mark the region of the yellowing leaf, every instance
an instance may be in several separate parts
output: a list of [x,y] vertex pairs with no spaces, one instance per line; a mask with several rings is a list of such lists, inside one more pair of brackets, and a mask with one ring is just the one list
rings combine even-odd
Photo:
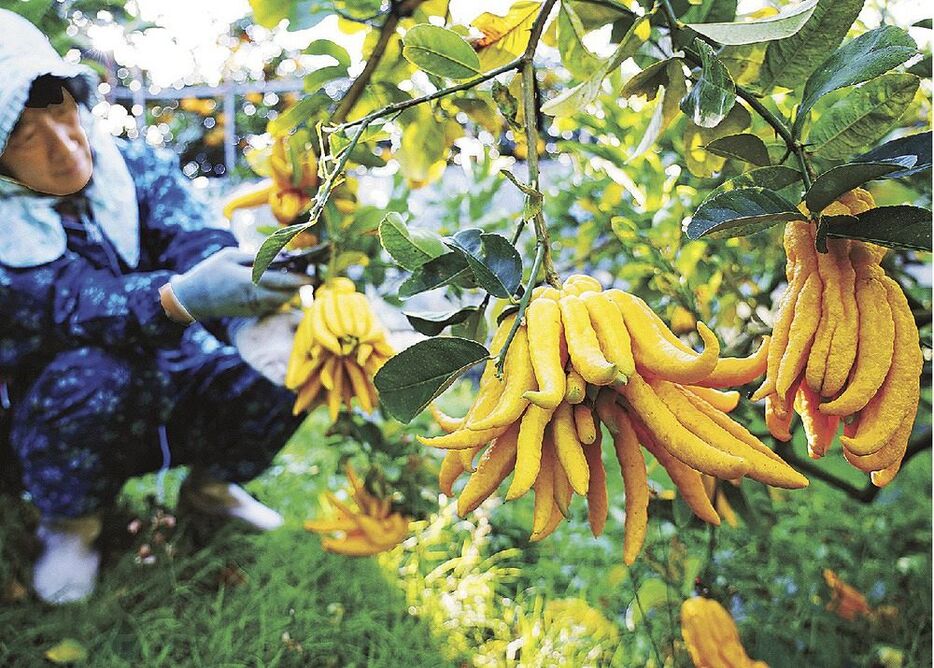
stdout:
[[473,45],[480,59],[481,70],[485,72],[506,64],[522,54],[528,44],[531,29],[540,7],[540,3],[529,0],[520,0],[512,5],[504,17],[488,12],[482,14],[473,21],[472,25],[485,35],[474,42]]
[[65,638],[45,652],[45,657],[52,662],[58,664],[63,664],[74,663],[86,660],[88,655],[87,649],[78,641],[70,638]]

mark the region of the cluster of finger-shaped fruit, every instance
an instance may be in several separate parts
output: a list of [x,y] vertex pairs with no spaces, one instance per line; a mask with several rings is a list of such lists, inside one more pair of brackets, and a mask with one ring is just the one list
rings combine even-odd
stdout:
[[353,282],[345,278],[335,278],[318,287],[313,304],[303,312],[303,317],[296,331],[285,380],[285,386],[298,392],[293,409],[294,414],[314,409],[318,404],[327,404],[332,422],[336,419],[342,407],[350,409],[353,397],[364,411],[371,413],[379,401],[372,378],[394,352],[386,338],[386,331],[373,312],[365,296],[357,292]]
[[[828,238],[826,254],[815,251],[816,226],[803,220],[787,223],[784,236],[788,287],[779,304],[768,359],[766,379],[752,399],[766,398],[766,421],[772,435],[783,441],[791,440],[790,425],[795,411],[800,415],[808,440],[809,453],[814,459],[824,456],[843,422],[841,442],[846,460],[862,471],[871,473],[872,483],[882,487],[895,477],[906,451],[920,397],[919,376],[923,362],[916,322],[900,285],[886,275],[880,264],[886,252],[883,247],[856,240]],[[870,193],[856,188],[823,210],[824,215],[857,215],[875,206]]]
[[[729,480],[746,476],[770,485],[791,488],[805,487],[808,481],[727,414],[739,401],[739,393],[716,390],[750,382],[765,372],[769,340],[749,358],[720,358],[717,337],[701,322],[696,327],[705,347],[699,354],[681,341],[641,299],[618,289],[604,290],[594,278],[579,275],[570,277],[561,289],[537,288],[506,354],[502,378],[497,378],[495,360],[487,362],[475,400],[464,418],[451,418],[432,408],[445,435],[418,439],[426,445],[448,449],[440,475],[442,491],[450,495],[454,481],[465,471],[472,472],[458,499],[458,513],[463,515],[479,506],[513,472],[505,500],[517,499],[534,487],[535,499],[532,539],[543,539],[566,517],[573,493],[588,497],[588,516],[595,536],[602,531],[607,515],[607,487],[601,447],[601,423],[608,428],[622,470],[626,510],[624,559],[631,564],[639,553],[645,534],[649,493],[645,460],[639,445],[648,450],[667,471],[696,515],[707,522],[720,522],[703,487],[702,473]],[[490,347],[496,352],[505,344],[516,315],[503,319]],[[472,462],[482,452],[476,468]]]
[[390,498],[379,498],[367,490],[364,483],[349,464],[344,470],[351,485],[351,496],[359,509],[355,510],[328,492],[327,497],[334,510],[334,515],[326,519],[304,521],[304,528],[308,531],[328,535],[322,539],[322,549],[339,554],[350,556],[367,556],[389,550],[404,540],[408,533],[409,520],[399,512],[393,512]]

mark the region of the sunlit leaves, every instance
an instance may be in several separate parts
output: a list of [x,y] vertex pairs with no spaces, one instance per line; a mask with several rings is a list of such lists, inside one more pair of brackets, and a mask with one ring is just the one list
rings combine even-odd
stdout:
[[583,42],[586,30],[578,14],[570,3],[561,3],[557,23],[557,43],[563,65],[574,76],[579,79],[587,79],[602,66],[602,61],[587,48]]
[[731,110],[736,101],[735,86],[731,77],[710,46],[701,40],[695,40],[695,46],[701,58],[702,64],[700,77],[694,84],[690,92],[681,102],[681,109],[696,125],[706,128],[712,128],[718,125]]
[[542,105],[542,112],[549,115],[558,116],[570,116],[581,110],[593,101],[600,93],[604,79],[637,51],[651,33],[648,17],[640,17],[634,23],[609,59],[585,81],[571,88],[567,89]]
[[457,80],[472,78],[480,73],[480,61],[477,54],[461,36],[450,30],[430,24],[418,24],[405,33],[402,52],[404,57],[419,68],[428,73]]
[[481,14],[472,23],[484,36],[474,42],[473,46],[479,56],[480,70],[486,72],[508,63],[523,53],[527,46],[532,26],[540,8],[540,3],[529,0],[520,0],[513,4],[505,15],[499,15],[488,12]]
[[916,44],[906,31],[893,26],[883,26],[862,35],[841,47],[816,69],[805,84],[801,103],[793,127],[793,133],[799,135],[810,110],[822,96],[837,89],[867,81],[903,63],[917,53]]
[[328,0],[257,0],[249,0],[256,23],[266,28],[272,29],[279,25],[283,20],[288,19],[288,30],[293,31],[302,30],[313,27],[334,11],[333,2]]
[[489,351],[483,346],[471,340],[454,337],[438,337],[419,342],[389,359],[374,377],[374,382],[380,395],[380,403],[387,412],[401,422],[409,422],[469,368],[489,357]]
[[765,59],[758,85],[763,90],[769,90],[773,85],[794,88],[804,83],[813,70],[840,44],[862,8],[865,0],[820,0],[807,22],[795,35],[769,44],[765,53]]
[[380,243],[398,265],[412,272],[432,259],[447,252],[440,236],[430,230],[424,229],[409,229],[399,214],[391,211],[384,218],[379,227]]
[[680,102],[687,92],[686,83],[681,60],[676,57],[653,64],[632,78],[623,89],[621,96],[645,95],[650,100],[657,99],[649,122],[638,145],[629,158],[631,160],[641,155],[651,147],[678,115]]
[[688,27],[705,36],[724,45],[743,45],[785,38],[793,35],[801,29],[814,12],[818,0],[807,0],[788,6],[780,13],[753,21],[709,23],[690,23]]
[[267,237],[261,245],[255,257],[252,272],[252,281],[258,282],[271,263],[286,244],[301,232],[312,227],[315,221],[291,225],[278,229]]
[[808,136],[808,143],[812,146],[811,151],[818,157],[835,160],[845,159],[882,138],[902,115],[914,97],[920,82],[914,75],[903,73],[889,73],[876,78],[851,91],[822,114],[812,128]]
[[802,218],[795,206],[774,192],[763,188],[749,187],[725,191],[706,200],[696,211],[687,228],[687,234],[690,239],[695,239],[705,236],[713,238],[719,238],[748,235],[765,229],[776,224]]

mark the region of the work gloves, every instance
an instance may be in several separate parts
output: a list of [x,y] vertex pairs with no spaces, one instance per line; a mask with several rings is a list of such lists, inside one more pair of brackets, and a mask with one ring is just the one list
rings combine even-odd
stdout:
[[170,281],[172,291],[180,305],[196,320],[233,316],[254,316],[271,312],[291,299],[300,287],[312,283],[311,277],[302,274],[272,270],[265,273],[257,285],[252,282],[253,253],[230,247],[213,254],[184,273],[173,277]]

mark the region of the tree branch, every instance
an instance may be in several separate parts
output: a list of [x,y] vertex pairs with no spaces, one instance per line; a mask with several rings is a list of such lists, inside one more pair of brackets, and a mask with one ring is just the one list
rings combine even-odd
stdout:
[[[865,487],[861,488],[828,472],[811,461],[799,457],[794,451],[790,444],[778,442],[775,447],[775,452],[795,468],[814,477],[843,492],[855,500],[865,503],[871,503],[882,489],[869,482]],[[928,427],[912,438],[900,465],[904,466],[914,456],[931,447],[932,433],[931,427]]]
[[489,72],[457,85],[442,89],[420,97],[391,104],[354,121],[340,123],[329,129],[333,132],[340,131],[362,123],[368,124],[383,117],[391,115],[417,105],[435,100],[460,91],[471,89],[504,73],[517,70],[522,67],[523,63],[534,55],[535,48],[544,29],[544,24],[552,8],[557,0],[546,0],[541,9],[530,32],[530,40],[525,52],[521,56],[506,64]]
[[365,67],[352,83],[342,98],[330,120],[331,124],[340,124],[345,120],[365,90],[384,55],[391,39],[395,34],[400,18],[408,15],[425,0],[407,0],[403,2],[393,2],[386,18],[381,27],[378,40],[366,63]]

